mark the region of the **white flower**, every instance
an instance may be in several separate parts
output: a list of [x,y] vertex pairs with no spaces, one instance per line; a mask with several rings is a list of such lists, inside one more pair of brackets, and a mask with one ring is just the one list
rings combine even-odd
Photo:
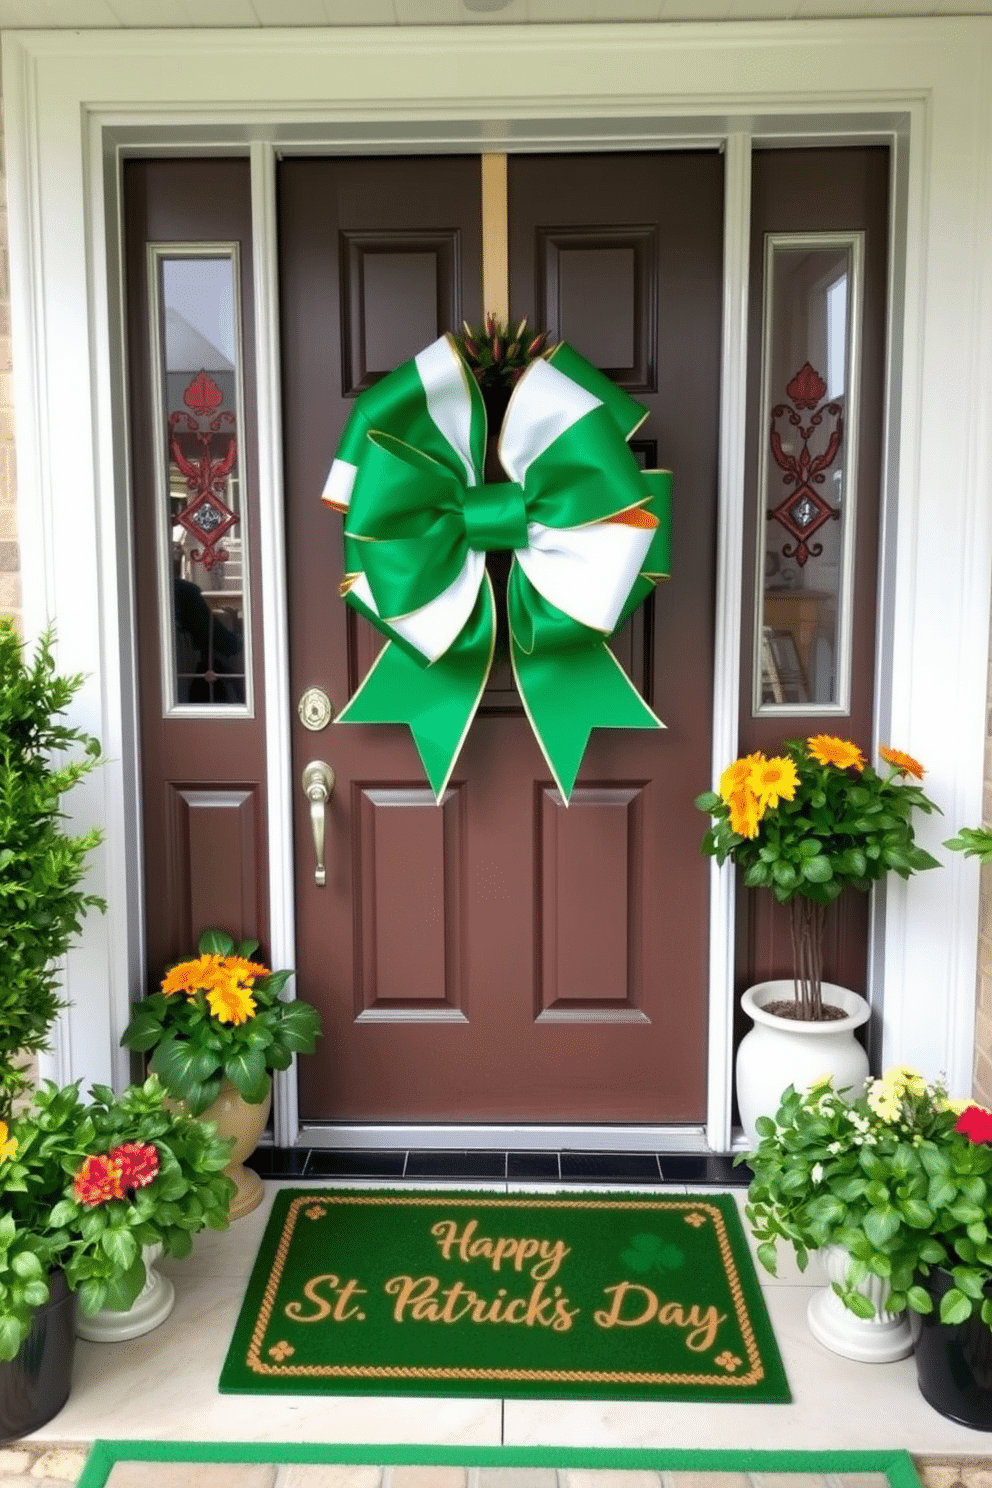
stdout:
[[838,1155],[843,1149],[843,1144],[839,1141],[833,1141],[828,1146],[828,1152],[832,1155]]
[[822,1181],[824,1172],[822,1163],[818,1162],[812,1167],[810,1174],[811,1179],[814,1184],[818,1184]]

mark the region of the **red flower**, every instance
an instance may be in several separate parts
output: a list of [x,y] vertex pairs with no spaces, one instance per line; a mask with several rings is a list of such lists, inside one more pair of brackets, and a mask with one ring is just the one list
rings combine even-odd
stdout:
[[152,1182],[159,1172],[159,1158],[156,1148],[149,1144],[127,1142],[110,1151],[109,1158],[120,1167],[120,1186],[122,1190],[133,1190],[146,1186]]
[[109,1153],[87,1156],[74,1178],[74,1189],[77,1202],[93,1207],[124,1196],[120,1183],[121,1167]]
[[962,1112],[955,1126],[955,1130],[967,1136],[971,1142],[976,1143],[992,1141],[992,1113],[977,1105],[970,1105]]

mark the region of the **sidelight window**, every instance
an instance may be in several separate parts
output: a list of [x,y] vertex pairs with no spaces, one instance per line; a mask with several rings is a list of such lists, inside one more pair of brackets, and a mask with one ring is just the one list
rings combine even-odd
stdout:
[[847,711],[850,707],[852,592],[854,545],[863,241],[862,233],[768,234],[765,239],[762,386],[758,490],[759,494],[755,642],[755,715]]
[[167,715],[209,712],[241,717],[252,712],[249,607],[249,564],[242,469],[243,408],[238,244],[182,245],[149,244],[149,265],[154,393],[159,411],[155,419],[161,652],[164,708]]

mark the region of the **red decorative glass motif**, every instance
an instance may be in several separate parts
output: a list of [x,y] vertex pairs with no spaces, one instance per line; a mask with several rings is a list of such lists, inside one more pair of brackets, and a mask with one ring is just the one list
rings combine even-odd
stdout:
[[[823,551],[822,543],[810,543],[809,538],[829,520],[839,520],[840,512],[830,504],[816,487],[822,485],[837,456],[843,437],[843,410],[841,402],[833,401],[819,407],[828,386],[808,361],[787,384],[786,393],[793,407],[780,403],[772,410],[770,436],[772,454],[783,475],[786,493],[777,506],[768,510],[768,519],[778,521],[795,540],[794,545],[786,544],[782,550],[784,558],[794,558],[801,567],[812,557],[820,556]],[[797,433],[802,444],[798,455],[785,451],[778,423],[784,418]],[[810,441],[823,424],[826,416],[833,422],[825,427],[828,435],[825,447],[816,455],[810,450]],[[813,414],[805,426],[799,410],[810,410]]]
[[201,563],[208,571],[229,557],[228,551],[218,544],[222,536],[240,520],[224,499],[227,479],[235,465],[237,456],[236,418],[232,412],[220,409],[224,399],[223,391],[205,370],[201,370],[185,389],[183,398],[187,411],[176,409],[170,414],[168,425],[171,458],[185,479],[191,498],[175,518],[203,546],[189,554],[192,561]]

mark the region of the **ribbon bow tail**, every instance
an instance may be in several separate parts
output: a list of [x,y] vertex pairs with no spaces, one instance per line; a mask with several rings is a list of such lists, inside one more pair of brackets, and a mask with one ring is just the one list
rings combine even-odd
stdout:
[[[337,718],[338,723],[383,724],[407,724],[438,804],[443,796],[463,742],[482,698],[491,665],[496,635],[495,610],[491,581],[485,574],[470,619],[451,647],[431,663],[394,639],[388,641],[361,686]],[[356,605],[388,635],[390,631],[360,604]]]
[[510,576],[510,617],[511,663],[520,696],[538,743],[566,805],[569,801],[593,727],[658,729],[666,727],[633,686],[602,635],[553,606],[517,572]]

